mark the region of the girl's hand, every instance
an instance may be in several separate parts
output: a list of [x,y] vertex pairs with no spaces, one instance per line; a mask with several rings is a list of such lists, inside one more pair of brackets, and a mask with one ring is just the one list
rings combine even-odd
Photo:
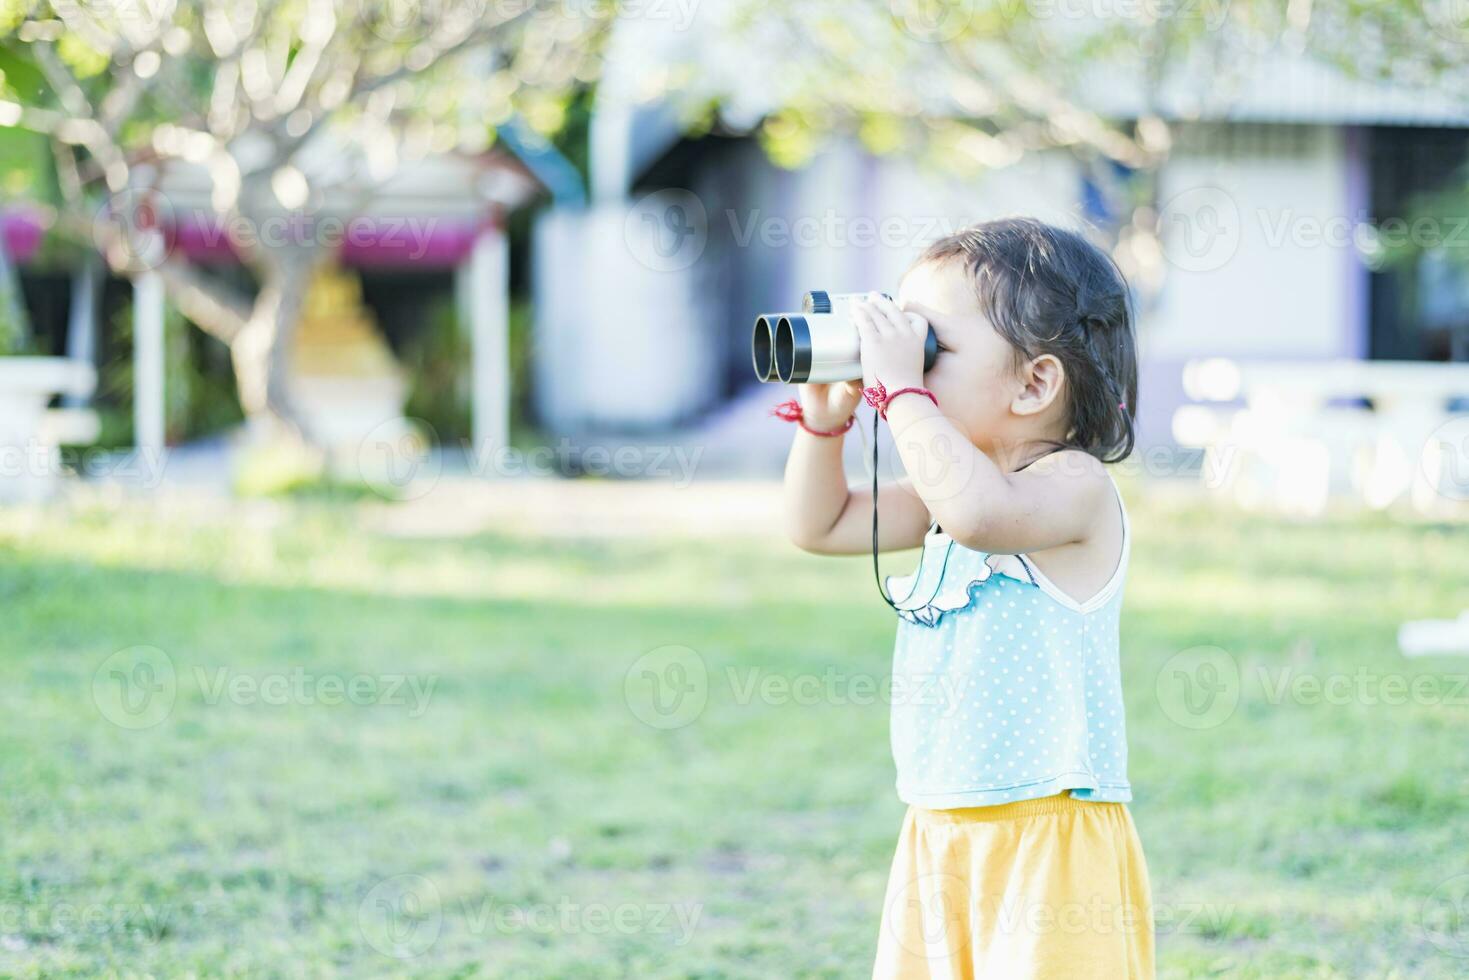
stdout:
[[903,312],[894,301],[873,291],[864,299],[853,302],[850,307],[852,318],[859,331],[861,360],[866,385],[871,386],[881,382],[890,392],[899,388],[922,386],[924,351],[929,326],[921,316]]
[[861,385],[854,381],[835,383],[809,383],[798,386],[799,397],[806,422],[813,428],[830,431],[841,427],[853,414],[862,398]]

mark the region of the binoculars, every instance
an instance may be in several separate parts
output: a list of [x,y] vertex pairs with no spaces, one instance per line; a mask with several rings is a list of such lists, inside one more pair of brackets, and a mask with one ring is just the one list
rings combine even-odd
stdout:
[[[752,356],[755,373],[761,382],[806,383],[823,383],[861,380],[860,335],[850,316],[850,304],[866,295],[861,293],[831,294],[822,290],[804,293],[801,312],[762,314],[755,319],[752,337]],[[938,352],[935,332],[929,326],[924,349],[924,372],[932,367]]]

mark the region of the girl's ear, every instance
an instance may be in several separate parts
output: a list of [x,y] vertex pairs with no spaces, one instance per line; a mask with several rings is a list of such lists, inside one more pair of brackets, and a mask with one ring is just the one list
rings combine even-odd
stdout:
[[1011,402],[1011,411],[1017,415],[1027,416],[1041,413],[1059,398],[1064,379],[1064,369],[1059,359],[1050,354],[1041,354],[1020,368],[1021,389]]

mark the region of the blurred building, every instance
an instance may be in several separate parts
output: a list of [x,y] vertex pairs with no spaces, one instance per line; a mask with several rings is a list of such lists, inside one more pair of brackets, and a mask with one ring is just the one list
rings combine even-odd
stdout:
[[[682,136],[670,105],[639,101],[644,79],[675,63],[697,63],[701,90],[725,87],[748,97],[729,112],[752,127],[761,119],[759,59],[697,29],[680,31],[645,20],[629,24],[614,49],[592,133],[593,208],[543,216],[537,250],[538,401],[543,419],[556,430],[653,430],[686,423],[751,393],[748,329],[755,312],[793,308],[804,290],[891,289],[924,244],[969,222],[1022,213],[1111,236],[1128,216],[1109,209],[1092,167],[1063,151],[1035,153],[969,182],[944,177],[896,154],[874,157],[853,141],[827,145],[799,170],[774,165],[752,136]],[[1352,79],[1302,59],[1280,56],[1248,72],[1230,91],[1210,91],[1215,78],[1199,72],[1145,99],[1128,73],[1100,71],[1090,90],[1093,110],[1114,118],[1136,118],[1147,103],[1172,121],[1174,146],[1159,187],[1162,274],[1157,290],[1139,294],[1142,363],[1141,426],[1143,444],[1173,444],[1175,411],[1191,400],[1184,387],[1185,365],[1202,358],[1315,362],[1340,360],[1469,361],[1469,261],[1434,261],[1456,246],[1469,247],[1469,219],[1447,217],[1425,232],[1443,240],[1425,260],[1400,267],[1381,265],[1388,245],[1373,227],[1409,229],[1420,195],[1449,185],[1469,155],[1469,110],[1449,93],[1411,92]]]
[[[457,399],[470,405],[462,431],[446,421],[443,441],[505,442],[514,391],[525,391],[531,421],[551,436],[593,441],[695,439],[740,468],[740,444],[779,454],[763,410],[778,396],[755,385],[749,363],[749,329],[754,313],[792,308],[805,290],[894,289],[907,265],[930,241],[974,221],[1022,213],[1112,238],[1131,216],[1112,203],[1132,174],[1058,149],[994,162],[980,178],[948,177],[898,152],[876,157],[854,140],[831,141],[795,170],[775,165],[751,133],[778,102],[758,80],[775,77],[703,7],[695,24],[627,17],[613,38],[589,131],[589,187],[552,151],[500,134],[514,154],[432,157],[407,164],[357,215],[370,231],[340,249],[313,298],[294,359],[299,396],[320,424],[349,443],[397,413],[429,418]],[[1244,404],[1245,388],[1193,383],[1232,375],[1189,370],[1200,361],[1325,363],[1469,362],[1469,220],[1445,212],[1426,229],[1413,225],[1424,194],[1451,187],[1469,154],[1469,111],[1451,93],[1411,92],[1350,78],[1283,54],[1256,65],[1228,85],[1199,69],[1144,94],[1133,72],[1097,69],[1089,108],[1111,118],[1136,119],[1149,107],[1171,121],[1173,146],[1158,186],[1159,276],[1139,284],[1142,445],[1208,442],[1179,422],[1192,402]],[[104,275],[98,262],[48,250],[43,219],[14,207],[4,217],[5,250],[17,260],[38,350],[101,368],[93,406],[127,416],[125,441],[153,447],[194,438],[200,430],[173,416],[167,391],[232,392],[228,351],[194,331],[177,358],[162,326],[161,295]],[[169,242],[212,274],[243,276],[226,235],[187,214],[208,214],[208,182],[184,170],[163,187],[176,216]],[[648,79],[690,62],[698,67],[690,100],[719,100],[723,124],[716,134],[687,137],[672,101],[647,101]],[[1319,398],[1368,406],[1374,393],[1417,384],[1410,373],[1362,386],[1340,370]],[[1430,238],[1415,262],[1391,265],[1386,230],[1400,226],[1404,237]],[[510,296],[516,286],[529,295],[533,329],[512,330]],[[229,406],[192,409],[216,429]],[[552,203],[529,221],[514,219],[536,197]],[[1453,403],[1456,379],[1427,386]],[[67,442],[97,437],[74,424]],[[72,392],[70,407],[85,411],[86,397]]]
[[[328,253],[306,298],[303,316],[288,360],[293,392],[309,428],[333,447],[354,451],[371,432],[389,439],[416,398],[462,409],[463,419],[443,422],[445,439],[479,438],[500,445],[508,440],[511,381],[509,219],[544,188],[518,156],[498,150],[480,155],[444,154],[406,161],[363,204],[353,188],[333,189],[272,227],[244,229],[261,238],[321,240]],[[127,280],[109,275],[99,256],[52,235],[45,207],[13,205],[3,215],[4,250],[16,266],[35,353],[59,356],[100,370],[95,399],[72,397],[37,437],[49,442],[134,446],[150,452],[213,432],[238,418],[229,351],[197,330],[171,329],[164,293],[152,274]],[[169,254],[249,295],[254,284],[210,202],[212,183],[201,165],[171,169],[156,188],[123,194],[147,198]],[[322,143],[305,152],[328,156],[340,150]]]

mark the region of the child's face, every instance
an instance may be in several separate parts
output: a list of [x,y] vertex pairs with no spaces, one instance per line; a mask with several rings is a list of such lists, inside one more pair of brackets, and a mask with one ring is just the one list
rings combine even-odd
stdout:
[[924,377],[924,384],[937,396],[942,412],[964,431],[980,450],[990,453],[1023,439],[1035,426],[1036,418],[1014,414],[1011,408],[1026,386],[1016,369],[1014,349],[993,327],[981,310],[973,286],[961,262],[922,263],[910,269],[901,282],[898,301],[901,308],[924,316],[935,332],[941,351],[932,369]]

